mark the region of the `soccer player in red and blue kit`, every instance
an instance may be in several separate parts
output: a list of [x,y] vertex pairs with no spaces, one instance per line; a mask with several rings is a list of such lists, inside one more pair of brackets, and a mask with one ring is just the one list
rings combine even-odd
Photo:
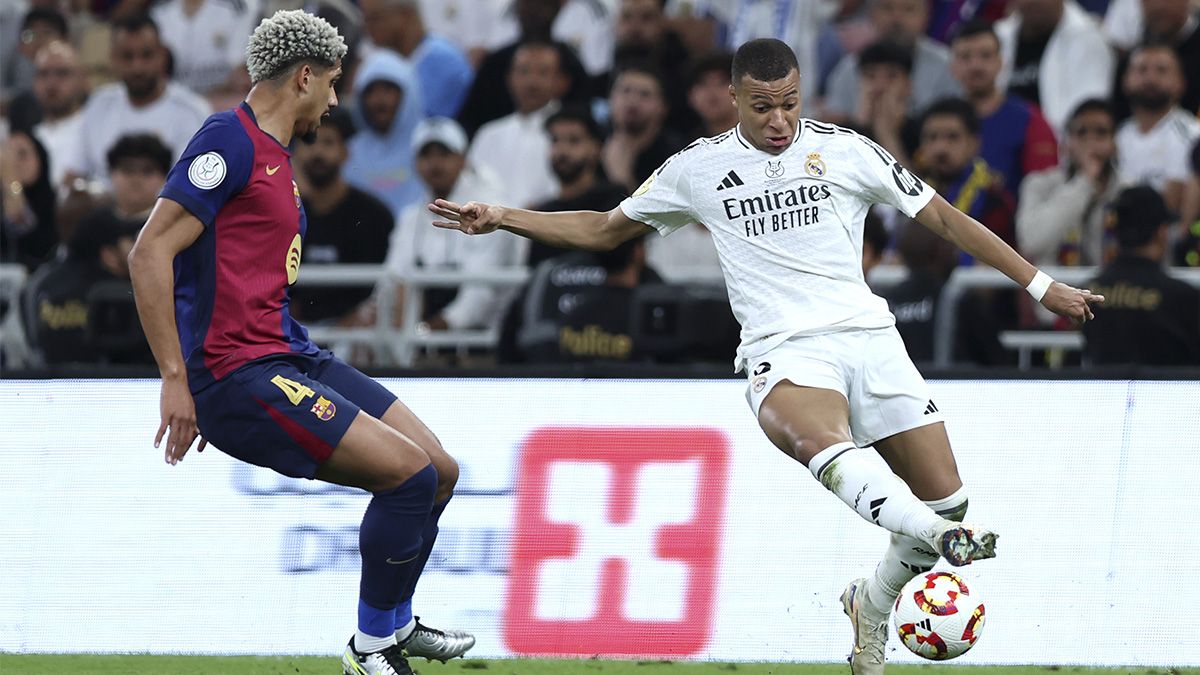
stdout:
[[306,222],[287,147],[295,136],[311,136],[337,101],[333,88],[347,47],[332,25],[302,10],[281,11],[261,23],[248,42],[247,65],[254,86],[239,108],[211,116],[194,136],[173,169],[129,259],[139,314],[162,375],[161,422],[155,441],[157,448],[166,434],[165,461],[176,465],[200,435],[199,451],[209,442],[232,457],[285,474],[361,488],[374,494],[360,525],[361,577],[357,630],[343,656],[343,671],[349,675],[412,674],[406,656],[445,660],[462,654],[476,642],[468,633],[425,628],[412,616],[412,594],[437,535],[437,522],[457,480],[458,466],[416,416],[382,386],[315,345],[289,312],[289,287],[298,279]]

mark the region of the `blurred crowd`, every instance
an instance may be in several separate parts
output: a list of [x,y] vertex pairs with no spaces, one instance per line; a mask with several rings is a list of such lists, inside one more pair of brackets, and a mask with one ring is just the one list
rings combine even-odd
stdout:
[[[718,291],[721,275],[712,240],[702,226],[632,241],[604,255],[562,251],[504,233],[476,238],[433,228],[423,205],[434,198],[489,201],[550,211],[613,208],[664,160],[697,137],[717,135],[738,123],[729,98],[731,51],[749,38],[776,37],[792,45],[801,64],[804,115],[846,126],[875,140],[955,204],[1040,266],[1097,266],[1095,284],[1110,300],[1086,329],[1085,363],[1200,364],[1200,292],[1168,274],[1170,267],[1200,267],[1200,8],[1180,0],[316,0],[0,0],[0,262],[24,266],[30,276],[15,307],[40,363],[151,363],[129,294],[126,256],[174,160],[209,113],[237,105],[250,87],[243,50],[258,20],[280,9],[304,8],[330,20],[350,44],[339,89],[340,105],[311,144],[295,143],[293,160],[309,224],[302,265],[373,263],[401,275],[418,270],[476,272],[524,267],[532,277],[520,290],[472,282],[423,291],[418,333],[491,329],[500,337],[486,357],[502,363],[726,361],[737,341],[737,328]],[[867,218],[863,270],[870,282],[875,265],[904,266],[902,282],[877,287],[888,300],[915,361],[931,360],[939,292],[954,270],[975,262],[891,209],[878,207]],[[1017,292],[986,290],[968,294],[959,308],[956,360],[1001,366],[1015,360],[997,341],[1002,330],[1067,330]],[[294,287],[292,313],[311,326],[373,326],[380,309],[378,289]],[[374,354],[356,349],[354,359],[369,366]]]

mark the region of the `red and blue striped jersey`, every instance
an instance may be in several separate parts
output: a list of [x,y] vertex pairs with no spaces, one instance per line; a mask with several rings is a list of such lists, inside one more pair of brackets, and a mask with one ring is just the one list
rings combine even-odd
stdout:
[[252,360],[275,354],[296,353],[311,354],[319,351],[305,330],[289,313],[289,288],[297,279],[307,222],[287,149],[259,127],[250,107],[244,103],[237,108],[211,116],[197,132],[169,174],[160,196],[177,202],[202,222],[206,229],[197,240],[174,259],[176,321],[191,390],[196,392]]

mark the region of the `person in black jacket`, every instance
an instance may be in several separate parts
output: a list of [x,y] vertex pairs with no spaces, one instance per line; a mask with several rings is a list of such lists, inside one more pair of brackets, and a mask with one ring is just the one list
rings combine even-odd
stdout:
[[1147,186],[1137,186],[1121,191],[1111,208],[1118,245],[1118,255],[1091,284],[1092,291],[1106,297],[1105,302],[1094,310],[1095,320],[1084,324],[1083,331],[1086,338],[1085,357],[1092,365],[1132,364],[1160,366],[1200,365],[1200,291],[1168,275],[1162,267],[1169,248],[1169,225],[1174,219],[1158,192]]

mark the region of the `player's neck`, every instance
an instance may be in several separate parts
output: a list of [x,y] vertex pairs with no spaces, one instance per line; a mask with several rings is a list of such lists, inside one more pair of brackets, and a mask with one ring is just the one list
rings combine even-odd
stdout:
[[269,86],[255,85],[247,95],[246,102],[250,107],[254,114],[255,119],[259,128],[274,138],[285,147],[289,146],[292,140],[296,121],[295,112],[278,96],[273,94]]

